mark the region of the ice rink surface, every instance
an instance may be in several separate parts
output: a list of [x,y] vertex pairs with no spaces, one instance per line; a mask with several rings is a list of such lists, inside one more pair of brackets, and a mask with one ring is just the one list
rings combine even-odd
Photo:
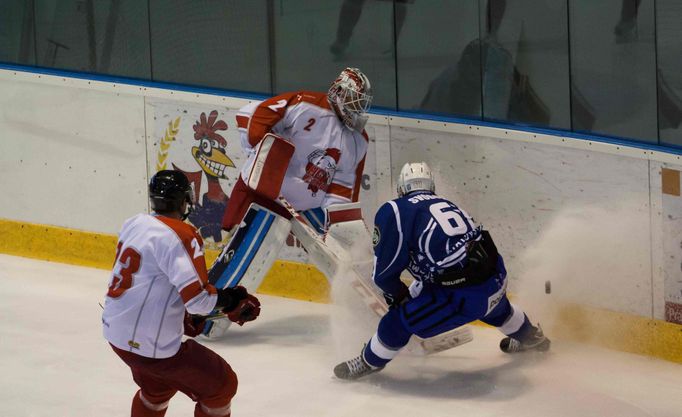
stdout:
[[[374,320],[356,316],[338,307],[260,295],[263,307],[260,319],[241,328],[233,327],[229,338],[216,342],[203,342],[222,355],[237,372],[240,383],[233,405],[233,416],[327,416],[331,417],[460,416],[546,417],[550,416],[585,417],[682,416],[682,365],[556,340],[550,353],[508,357],[497,348],[501,336],[493,329],[474,326],[474,342],[427,358],[403,352],[384,371],[354,383],[334,379],[332,369],[337,362],[359,352],[364,339],[370,337]],[[128,416],[130,401],[136,389],[127,367],[115,356],[101,335],[100,308],[109,274],[105,271],[0,255],[0,370],[0,417],[46,416]],[[171,402],[167,417],[192,416],[193,403],[180,392]]]

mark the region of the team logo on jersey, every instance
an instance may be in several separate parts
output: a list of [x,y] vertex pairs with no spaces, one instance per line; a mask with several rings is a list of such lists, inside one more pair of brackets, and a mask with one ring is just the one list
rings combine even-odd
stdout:
[[303,178],[304,182],[308,183],[308,187],[314,197],[321,190],[327,192],[331,183],[341,155],[340,150],[335,148],[328,148],[325,150],[318,149],[308,155],[308,162],[306,166],[306,172]]
[[373,246],[377,246],[380,241],[380,233],[378,227],[375,226],[373,230],[372,241]]

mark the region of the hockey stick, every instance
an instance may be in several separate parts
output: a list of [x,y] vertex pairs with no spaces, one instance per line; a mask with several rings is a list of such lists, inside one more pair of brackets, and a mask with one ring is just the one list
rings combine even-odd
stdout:
[[[471,330],[468,326],[462,326],[429,338],[424,339],[416,336],[412,338],[406,348],[409,351],[424,355],[437,353],[473,341],[473,334]],[[365,304],[369,306],[378,316],[383,317],[389,309],[382,295],[379,295],[374,286],[370,284],[360,276],[356,276],[355,279],[351,278],[351,285],[358,293],[362,298]]]
[[[292,230],[307,251],[314,264],[325,274],[331,284],[332,277],[338,274],[346,275],[350,281],[351,287],[358,293],[365,304],[380,317],[386,314],[388,307],[381,292],[370,281],[366,279],[353,267],[353,261],[347,250],[331,236],[321,236],[310,226],[303,219],[283,197],[279,197],[280,204],[287,209],[292,216],[291,222]],[[414,336],[406,348],[414,353],[429,354],[440,352],[469,342],[473,340],[473,335],[469,327],[463,326],[427,339],[424,339]]]
[[215,311],[206,315],[197,315],[195,316],[200,317],[205,320],[212,320],[225,318],[228,319],[228,315],[221,311]]

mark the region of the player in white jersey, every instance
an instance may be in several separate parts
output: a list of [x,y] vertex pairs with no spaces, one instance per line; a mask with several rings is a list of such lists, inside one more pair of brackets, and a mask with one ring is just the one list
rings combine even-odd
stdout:
[[[369,137],[364,129],[372,96],[369,79],[358,68],[345,68],[334,81],[326,93],[305,91],[285,93],[260,102],[252,103],[240,109],[236,117],[243,149],[248,158],[232,191],[223,220],[223,229],[232,231],[233,236],[209,274],[210,282],[218,288],[225,288],[240,284],[253,291],[257,288],[289,234],[290,222],[298,221],[281,204],[289,206],[320,233],[325,233],[330,223],[328,207],[358,202]],[[221,336],[229,323],[223,320],[210,323],[204,333],[210,337]],[[350,205],[345,214],[338,214],[336,218],[346,218],[351,214],[359,217],[359,207]]]
[[121,359],[131,368],[134,380],[140,388],[132,402],[132,417],[165,416],[169,400],[177,391],[181,391],[197,402],[194,417],[229,416],[231,400],[237,389],[237,378],[227,362],[214,352],[190,339],[182,341],[183,334],[193,337],[199,334],[204,324],[202,316],[216,310],[224,312],[230,319],[241,324],[255,319],[260,311],[259,301],[242,287],[218,290],[209,283],[203,251],[203,241],[195,228],[183,222],[192,207],[190,185],[185,175],[178,171],[160,171],[151,179],[149,189],[153,214],[140,214],[126,220],[119,235],[116,257],[108,288],[102,320],[104,336]]

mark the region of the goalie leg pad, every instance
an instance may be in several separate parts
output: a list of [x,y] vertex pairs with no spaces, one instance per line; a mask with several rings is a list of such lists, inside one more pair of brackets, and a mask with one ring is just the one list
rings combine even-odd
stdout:
[[209,282],[217,288],[226,288],[241,285],[245,287],[250,291],[255,291],[268,271],[282,247],[290,230],[290,223],[284,218],[275,213],[256,204],[251,204],[239,226],[230,240],[212,266],[209,271]]
[[327,207],[328,230],[327,235],[327,240],[336,242],[347,252],[352,260],[354,269],[372,285],[371,279],[374,259],[374,252],[372,246],[372,242],[369,231],[363,219],[359,203],[349,203],[347,204],[337,204]]
[[326,213],[324,209],[320,208],[314,208],[306,210],[300,212],[300,217],[318,233],[323,236],[326,231]]
[[205,326],[202,332],[202,336],[204,336],[209,339],[218,339],[226,334],[232,322],[226,318],[219,318],[219,319],[206,320]]
[[[224,248],[208,272],[209,282],[217,288],[231,288],[241,284],[250,292],[255,292],[274,262],[289,234],[291,226],[288,220],[277,214],[257,204],[252,203],[228,243]],[[226,333],[231,323],[228,319],[216,319],[207,321],[202,334],[210,338],[218,338]]]
[[353,203],[335,204],[327,207],[326,211],[330,226],[335,224],[354,221],[363,221],[362,213],[359,202]]

